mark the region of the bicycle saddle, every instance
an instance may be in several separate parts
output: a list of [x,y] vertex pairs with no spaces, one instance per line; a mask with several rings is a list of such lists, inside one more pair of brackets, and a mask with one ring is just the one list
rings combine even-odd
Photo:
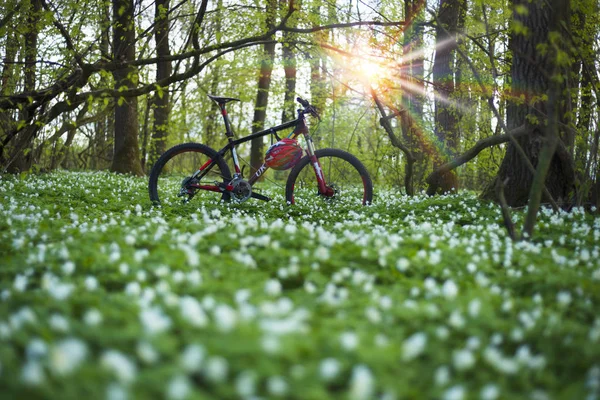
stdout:
[[208,97],[219,104],[225,104],[232,101],[241,101],[240,99],[234,98],[223,97],[215,96],[208,94]]

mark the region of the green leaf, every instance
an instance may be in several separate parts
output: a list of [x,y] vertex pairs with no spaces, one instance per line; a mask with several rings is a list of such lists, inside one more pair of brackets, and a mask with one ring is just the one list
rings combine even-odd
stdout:
[[529,15],[529,8],[522,4],[519,4],[515,6],[514,10],[516,14],[525,16],[528,15]]

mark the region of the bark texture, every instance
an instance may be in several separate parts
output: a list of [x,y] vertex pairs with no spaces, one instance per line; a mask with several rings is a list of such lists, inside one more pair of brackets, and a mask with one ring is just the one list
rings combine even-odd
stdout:
[[[517,139],[533,166],[537,167],[544,140],[547,121],[546,117],[548,110],[543,98],[548,91],[552,70],[549,66],[548,54],[539,50],[548,43],[548,38],[551,9],[548,3],[543,0],[512,0],[516,11],[522,7],[529,9],[527,13],[514,12],[513,17],[518,30],[512,29],[510,44],[513,55],[511,69],[511,100],[507,108],[507,126],[510,131],[528,121],[533,124],[530,134]],[[508,206],[522,206],[528,203],[533,176],[511,142],[508,147],[495,181],[483,193],[483,198],[495,198],[495,186],[498,179],[506,183],[504,191]],[[575,178],[573,161],[564,144],[559,142],[549,167],[545,182],[549,192],[555,201],[559,203],[569,201],[573,193]],[[559,115],[559,123],[564,123],[564,116]],[[561,101],[565,101],[562,94]],[[542,202],[549,199],[542,198]],[[559,92],[563,93],[564,87]]]
[[[114,150],[111,171],[143,176],[138,140],[138,106],[137,97],[119,98],[115,105],[114,138]],[[134,61],[135,57],[135,36],[134,7],[133,0],[113,0],[113,20],[114,24],[113,39],[113,56],[116,62]],[[137,69],[131,66],[116,69],[113,73],[116,90],[135,88],[137,83]]]
[[[271,76],[275,54],[275,43],[267,43],[263,45],[263,55],[260,67],[260,74],[258,80],[258,87],[254,110],[254,115],[252,125],[252,132],[254,133],[264,129],[265,120],[271,82]],[[262,165],[265,151],[263,137],[251,140],[251,153],[250,157],[251,165],[251,173],[253,173]],[[269,0],[267,6],[266,30],[270,29],[274,26],[277,9],[277,0]]]
[[[161,154],[166,151],[166,143],[168,132],[168,128],[170,109],[170,96],[169,87],[167,86],[156,91],[153,97],[153,109],[154,121],[148,166],[151,167]],[[170,4],[170,0],[155,0],[155,37],[157,56],[160,58],[170,56],[169,33],[169,24],[168,13]],[[172,66],[170,61],[160,61],[157,63],[156,80],[158,82],[169,77],[172,72]]]

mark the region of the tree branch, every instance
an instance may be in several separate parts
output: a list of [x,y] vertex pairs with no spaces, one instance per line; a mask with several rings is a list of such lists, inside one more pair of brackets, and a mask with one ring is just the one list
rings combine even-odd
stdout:
[[429,186],[427,193],[435,193],[438,187],[434,187],[440,176],[470,161],[478,155],[482,151],[487,148],[508,142],[511,135],[516,138],[519,137],[524,136],[530,132],[527,126],[524,124],[514,129],[508,134],[495,135],[479,140],[475,145],[458,157],[442,165],[435,170],[428,176],[427,181]]

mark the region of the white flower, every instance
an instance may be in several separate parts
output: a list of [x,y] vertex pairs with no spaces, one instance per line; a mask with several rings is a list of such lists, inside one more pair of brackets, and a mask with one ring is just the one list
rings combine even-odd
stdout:
[[63,316],[58,314],[52,314],[49,319],[49,324],[52,329],[59,332],[67,332],[69,329],[69,323],[67,319]]
[[21,292],[25,291],[28,281],[28,279],[26,275],[17,274],[15,277],[14,281],[13,286],[15,290]]
[[221,304],[216,307],[214,312],[215,322],[218,329],[224,332],[228,332],[232,330],[235,326],[237,322],[237,315],[234,309],[229,306],[224,304]]
[[148,364],[153,364],[159,359],[159,355],[154,348],[148,341],[142,341],[138,343],[136,351],[139,358],[143,361]]
[[178,245],[182,251],[183,250],[187,258],[188,264],[193,267],[197,267],[200,263],[200,255],[195,249],[188,245],[182,244]]
[[273,376],[268,378],[267,383],[267,389],[270,395],[279,397],[283,396],[287,393],[288,389],[288,385],[286,381],[283,377],[279,376]]
[[475,358],[470,350],[466,349],[456,350],[453,353],[453,364],[456,369],[460,371],[469,369],[473,367],[475,363]]
[[48,287],[48,291],[51,296],[52,297],[57,300],[62,301],[66,300],[70,295],[74,288],[74,284],[59,282],[61,281],[56,280]]
[[121,263],[119,266],[119,272],[124,275],[128,274],[129,272],[129,265],[125,263]]
[[330,257],[330,252],[328,248],[321,246],[319,246],[315,251],[315,253],[314,254],[316,258],[322,261],[328,260]]
[[402,351],[402,359],[405,361],[409,361],[414,359],[420,355],[425,349],[427,342],[427,335],[422,332],[417,332],[408,338],[403,342]]
[[277,296],[281,294],[282,288],[282,286],[278,279],[269,279],[265,284],[264,289],[266,294],[272,296]]
[[42,383],[45,379],[45,375],[41,364],[37,361],[27,361],[23,367],[21,373],[21,381],[26,384],[36,386]]
[[84,314],[84,315],[83,319],[85,324],[89,325],[90,326],[96,326],[100,324],[102,322],[103,318],[101,312],[94,308],[89,310]]
[[245,303],[247,302],[251,295],[251,293],[249,289],[239,289],[235,294],[235,300],[237,304]]
[[141,288],[140,284],[136,281],[134,281],[128,283],[125,288],[125,293],[130,296],[139,296],[141,292]]
[[208,359],[206,363],[206,367],[205,372],[206,372],[206,376],[210,381],[217,382],[223,382],[227,378],[228,370],[228,366],[227,361],[224,357],[216,356]]
[[156,306],[151,308],[142,310],[139,317],[144,329],[148,334],[152,335],[161,333],[169,329],[171,325],[171,319],[164,313],[160,307]]
[[137,368],[136,364],[120,352],[115,350],[108,350],[103,353],[100,362],[102,367],[111,371],[117,379],[124,383],[129,383],[133,381],[137,374]]
[[391,308],[393,304],[393,303],[392,299],[388,296],[383,296],[379,299],[379,303],[382,309],[387,310]]
[[474,318],[478,316],[481,308],[481,301],[478,299],[474,299],[469,302],[468,309],[469,315]]
[[409,260],[403,257],[398,259],[396,265],[396,269],[401,272],[406,272],[408,269],[410,265],[410,264]]
[[252,371],[242,371],[238,376],[235,382],[235,386],[237,394],[242,398],[247,398],[255,395],[256,391],[256,381],[257,379],[256,374]]
[[465,390],[463,386],[459,385],[454,385],[456,386],[451,387],[444,392],[442,396],[442,400],[463,400],[465,397]]
[[35,361],[43,358],[47,355],[48,349],[46,344],[42,339],[37,338],[31,340],[26,347],[26,351],[27,359],[31,361]]
[[565,307],[569,305],[571,303],[572,299],[570,292],[566,291],[560,291],[557,295],[557,302],[558,302],[560,306]]
[[196,344],[191,344],[186,347],[181,355],[181,364],[184,370],[188,372],[194,372],[199,371],[205,356],[206,352],[203,346]]
[[363,400],[371,399],[374,389],[374,378],[369,368],[365,365],[360,365],[354,366],[350,380],[349,399],[354,400]]
[[343,349],[347,351],[351,351],[355,349],[358,345],[359,339],[358,341],[358,336],[353,332],[345,332],[340,335],[340,342]]
[[117,383],[112,383],[107,386],[106,393],[106,399],[109,400],[127,400],[128,396],[128,394],[125,388],[121,385]]
[[488,384],[482,388],[480,394],[480,396],[481,400],[496,400],[499,396],[499,390],[497,386],[493,384]]
[[321,378],[326,381],[329,381],[335,378],[339,373],[341,368],[340,363],[337,359],[331,358],[326,358],[320,362],[319,367],[319,373]]
[[63,264],[61,268],[63,274],[67,275],[71,275],[74,272],[76,267],[74,262],[70,261],[68,261]]
[[374,307],[370,306],[365,309],[365,315],[370,322],[375,323],[373,324],[379,323],[382,321],[382,317],[380,312]]
[[456,284],[451,280],[446,280],[448,281],[445,281],[442,287],[442,293],[445,298],[449,299],[453,299],[457,296],[458,292],[458,288]]
[[170,380],[167,387],[167,398],[175,400],[179,400],[184,399],[189,395],[190,391],[190,384],[189,380],[186,376],[182,375],[177,375]]
[[277,353],[280,349],[280,341],[278,337],[273,334],[267,334],[262,337],[261,342],[261,348],[267,353],[272,354]]
[[185,296],[180,299],[180,312],[183,318],[189,322],[192,325],[196,327],[205,327],[208,323],[208,318],[205,312],[199,302],[194,298],[190,296]]
[[462,315],[458,310],[454,310],[451,314],[448,320],[448,324],[453,327],[456,328],[462,328],[465,324],[465,319]]
[[53,346],[50,356],[50,367],[57,375],[68,375],[78,368],[79,365],[85,360],[88,351],[85,343],[79,339],[73,338],[68,338],[62,340]]
[[445,385],[449,382],[450,378],[450,369],[446,366],[444,365],[437,368],[435,373],[434,380],[437,386],[443,386]]
[[92,291],[96,290],[98,286],[98,282],[96,278],[93,276],[87,276],[85,279],[84,284],[87,290]]

